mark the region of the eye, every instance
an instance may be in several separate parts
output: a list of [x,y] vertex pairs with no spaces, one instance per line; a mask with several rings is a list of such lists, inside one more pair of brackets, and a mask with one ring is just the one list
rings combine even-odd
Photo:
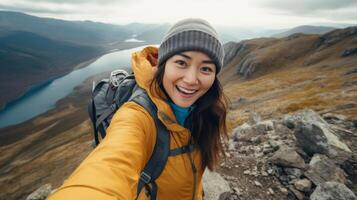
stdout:
[[205,66],[201,68],[201,71],[206,74],[210,74],[214,72],[213,68],[211,67]]
[[188,66],[187,65],[187,63],[185,61],[181,60],[176,60],[175,63],[182,67]]

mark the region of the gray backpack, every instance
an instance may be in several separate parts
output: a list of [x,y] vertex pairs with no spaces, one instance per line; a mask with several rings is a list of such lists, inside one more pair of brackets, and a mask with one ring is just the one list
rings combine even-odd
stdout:
[[174,156],[192,151],[194,147],[192,144],[171,150],[170,149],[170,137],[166,128],[157,117],[157,109],[155,105],[151,100],[144,89],[140,88],[136,83],[134,75],[122,70],[114,70],[111,74],[109,79],[103,79],[93,87],[91,100],[88,105],[88,112],[93,125],[94,133],[93,147],[97,146],[100,142],[100,136],[102,140],[106,135],[106,130],[110,124],[112,118],[115,113],[125,102],[132,101],[138,104],[147,110],[153,119],[154,119],[157,131],[156,143],[150,159],[141,173],[137,190],[137,198],[144,186],[146,195],[150,195],[151,199],[155,200],[157,195],[157,187],[155,180],[159,177],[165,166],[168,158],[168,156]]

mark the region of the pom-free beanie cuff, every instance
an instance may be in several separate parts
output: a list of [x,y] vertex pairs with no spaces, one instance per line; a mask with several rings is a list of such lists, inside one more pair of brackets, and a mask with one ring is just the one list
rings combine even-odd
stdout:
[[177,23],[169,30],[159,48],[158,56],[159,66],[165,63],[167,59],[178,53],[186,51],[200,51],[206,53],[214,62],[216,66],[216,73],[219,73],[223,65],[224,51],[221,43],[218,38],[216,31],[206,21],[199,19],[186,19],[188,20],[183,20]]

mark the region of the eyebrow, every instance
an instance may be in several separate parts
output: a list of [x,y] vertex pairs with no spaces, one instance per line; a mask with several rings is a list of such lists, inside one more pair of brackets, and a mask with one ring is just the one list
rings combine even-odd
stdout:
[[[178,55],[179,55],[186,58],[190,60],[192,60],[192,58],[191,57],[187,55],[182,53],[178,53]],[[215,64],[214,61],[210,60],[205,60],[203,61],[202,62],[202,63],[211,64]]]

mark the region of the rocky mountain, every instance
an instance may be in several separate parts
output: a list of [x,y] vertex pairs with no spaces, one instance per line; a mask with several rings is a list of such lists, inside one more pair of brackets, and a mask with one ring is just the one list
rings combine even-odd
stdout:
[[28,86],[33,85],[46,80],[50,77],[56,77],[73,70],[73,66],[77,65],[85,60],[88,60],[101,54],[102,50],[89,46],[79,45],[71,43],[53,40],[30,32],[20,31],[11,31],[6,35],[0,37],[0,90],[2,94],[0,98],[0,108],[7,102],[21,95]]
[[288,36],[296,33],[313,34],[324,34],[333,30],[337,28],[332,27],[318,26],[305,25],[303,26],[299,26],[291,29],[287,31],[282,32],[277,34],[272,35],[272,37],[275,37],[280,38]]
[[330,66],[336,66],[345,65],[345,61],[349,61],[350,65],[356,57],[355,43],[357,30],[357,27],[349,27],[349,28],[332,31],[323,35],[303,34],[294,34],[284,38],[279,39],[275,38],[261,38],[243,41],[238,43],[234,42],[225,43],[224,47],[227,52],[224,59],[225,65],[225,69],[222,74],[223,81],[225,81],[235,77],[238,75],[247,78],[266,74],[282,68],[287,68],[295,64],[295,62],[302,62],[302,66],[309,66],[320,65],[324,62],[331,63]]
[[[249,199],[253,196],[257,199],[321,199],[326,196],[330,199],[356,199],[357,190],[356,185],[357,159],[357,103],[357,69],[355,65],[357,61],[357,26],[343,29],[335,30],[322,35],[306,34],[294,34],[281,39],[271,38],[262,38],[247,40],[237,43],[232,42],[225,44],[226,51],[225,64],[220,77],[224,85],[225,93],[230,99],[230,111],[228,117],[228,123],[232,131],[231,139],[227,147],[229,154],[220,171],[231,186],[232,199]],[[316,112],[302,111],[305,109],[312,109]],[[269,129],[270,120],[275,121]],[[316,138],[325,138],[318,142]]]
[[[4,11],[0,11],[0,90],[3,94],[0,98],[0,109],[10,102],[21,96],[31,86],[65,74],[71,72],[74,68],[82,67],[89,63],[94,59],[114,49],[123,49],[148,44],[157,44],[161,42],[163,36],[171,25],[167,24],[160,25],[156,24],[150,24],[134,23],[123,26],[86,21],[69,21],[31,16],[23,13]],[[127,39],[134,37],[135,39],[147,41],[143,43],[129,42],[123,42]]]
[[305,109],[298,112],[284,115],[279,118],[262,120],[257,113],[251,112],[250,119],[243,124],[233,129],[229,142],[226,148],[226,158],[221,164],[219,172],[227,181],[231,189],[229,199],[253,199],[277,199],[301,200],[308,199],[314,200],[333,199],[356,199],[357,152],[357,126],[344,116],[331,113],[320,115],[310,109]]
[[[261,38],[225,44],[226,53],[225,64],[220,77],[224,85],[225,93],[230,99],[230,109],[228,121],[232,131],[231,140],[227,147],[229,155],[220,172],[225,175],[231,186],[233,199],[249,199],[252,195],[258,199],[321,199],[325,197],[331,199],[356,199],[357,185],[356,175],[357,169],[357,103],[357,69],[355,65],[357,61],[357,26],[332,31],[322,35],[308,34],[294,34],[281,39],[271,38]],[[305,109],[313,109],[314,111],[302,111]],[[273,180],[270,174],[277,178]],[[271,120],[276,121],[271,124]]]
[[31,86],[65,74],[70,72],[76,68],[82,67],[93,61],[100,56],[114,49],[123,49],[143,45],[138,43],[122,42],[126,39],[131,37],[132,31],[120,26],[86,21],[68,21],[31,16],[26,14],[14,12],[0,11],[0,90],[2,94],[0,98],[0,110],[9,102],[21,96]]
[[56,19],[38,17],[16,12],[0,11],[0,27],[4,28],[7,30],[14,31],[12,30],[31,32],[54,40],[58,40],[83,45],[104,46],[109,45],[114,42],[124,41],[125,39],[129,38],[132,33],[121,26],[101,23],[88,21],[68,21]]
[[[213,179],[206,179],[204,188],[214,188],[205,190],[206,198],[241,199],[245,200],[256,199],[299,199],[321,200],[325,196],[331,199],[356,199],[357,186],[357,70],[355,64],[357,60],[357,26],[344,29],[338,29],[322,35],[310,34],[295,34],[282,38],[260,38],[228,43],[224,47],[226,51],[225,64],[219,77],[223,84],[224,91],[230,100],[227,122],[231,138],[225,146],[225,157],[221,162]],[[26,199],[34,191],[42,186],[46,194],[50,193],[49,184],[54,188],[60,186],[79,164],[92,150],[91,124],[87,114],[87,104],[91,88],[91,82],[106,75],[93,77],[79,86],[68,96],[60,101],[55,108],[22,124],[0,129],[0,199]],[[214,191],[224,186],[222,193]]]

